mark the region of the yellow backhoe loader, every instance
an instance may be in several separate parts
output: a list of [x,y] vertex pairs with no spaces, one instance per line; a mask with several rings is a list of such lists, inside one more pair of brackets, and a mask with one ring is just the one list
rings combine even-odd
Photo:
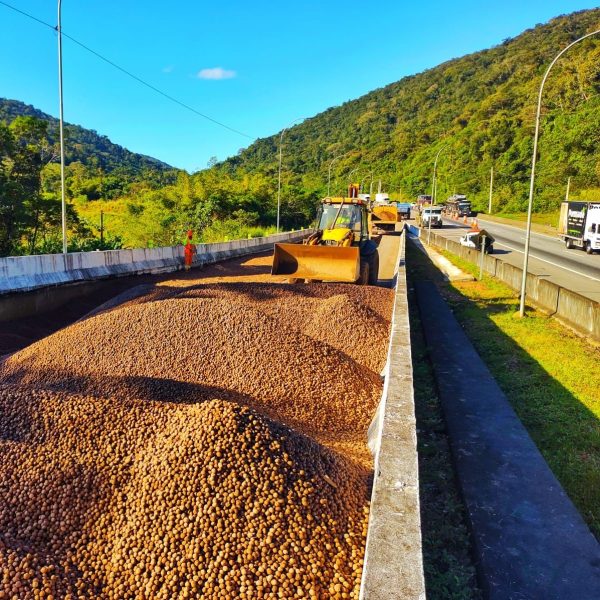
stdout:
[[322,201],[317,214],[317,230],[306,239],[302,245],[281,243],[275,244],[272,271],[272,275],[288,275],[291,281],[303,280],[353,282],[374,285],[378,282],[379,260],[377,245],[370,237],[368,205],[358,197],[358,187],[353,185],[349,191],[349,197],[326,198]]

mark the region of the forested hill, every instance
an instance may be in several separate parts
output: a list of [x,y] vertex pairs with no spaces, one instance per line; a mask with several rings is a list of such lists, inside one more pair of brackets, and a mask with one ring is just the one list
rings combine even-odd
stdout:
[[[88,167],[93,166],[101,168],[105,173],[109,174],[116,170],[134,175],[149,169],[163,171],[173,169],[168,164],[151,157],[131,152],[122,146],[113,143],[105,136],[100,135],[96,131],[84,128],[80,126],[65,123],[65,159],[67,164],[79,162]],[[58,143],[59,131],[59,120],[31,106],[19,101],[0,98],[0,121],[10,124],[14,119],[21,116],[37,118],[48,123],[47,133],[48,141],[52,144]]]
[[[349,172],[358,168],[352,178],[364,182],[368,188],[371,170],[375,180],[382,178],[386,191],[412,196],[430,191],[434,158],[440,148],[438,197],[442,199],[455,192],[468,194],[482,206],[486,205],[491,166],[495,172],[495,210],[523,210],[527,196],[537,93],[543,73],[555,55],[579,36],[600,28],[600,8],[555,18],[493,48],[449,61],[420,74],[408,77],[311,118],[286,132],[284,139],[284,182],[289,190],[324,190],[329,162],[333,157],[344,155],[332,167],[339,191],[347,184]],[[550,75],[545,90],[536,202],[538,210],[552,209],[560,203],[568,176],[572,177],[573,193],[600,187],[599,149],[600,145],[600,35],[578,44],[560,59]],[[279,137],[278,133],[268,138],[261,139],[217,168],[276,174]]]

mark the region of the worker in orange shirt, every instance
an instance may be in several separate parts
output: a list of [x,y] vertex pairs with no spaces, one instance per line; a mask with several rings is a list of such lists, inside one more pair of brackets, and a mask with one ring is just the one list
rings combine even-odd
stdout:
[[192,230],[188,230],[187,235],[187,240],[184,249],[184,267],[186,271],[190,270],[193,262],[193,258],[196,253],[196,246],[192,242],[193,233]]

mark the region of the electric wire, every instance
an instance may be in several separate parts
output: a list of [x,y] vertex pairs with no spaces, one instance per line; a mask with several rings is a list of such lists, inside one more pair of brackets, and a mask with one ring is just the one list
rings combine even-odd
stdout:
[[[219,126],[239,135],[252,140],[256,138],[217,120],[199,111],[158,88],[99,53],[62,30],[62,35],[85,50],[124,74],[158,94],[172,102],[205,119]],[[9,4],[2,0],[0,0],[0,4],[38,23],[55,31],[59,28]]]

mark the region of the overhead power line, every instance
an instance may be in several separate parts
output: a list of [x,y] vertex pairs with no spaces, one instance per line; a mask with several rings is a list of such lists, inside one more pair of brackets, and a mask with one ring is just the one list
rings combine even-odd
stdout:
[[[234,128],[211,117],[199,111],[158,88],[99,53],[62,30],[62,35],[85,50],[124,74],[158,94],[172,102],[205,119],[219,126],[239,135],[254,141],[254,137]],[[50,29],[56,31],[57,27],[7,3],[2,0],[0,0],[0,4]]]

